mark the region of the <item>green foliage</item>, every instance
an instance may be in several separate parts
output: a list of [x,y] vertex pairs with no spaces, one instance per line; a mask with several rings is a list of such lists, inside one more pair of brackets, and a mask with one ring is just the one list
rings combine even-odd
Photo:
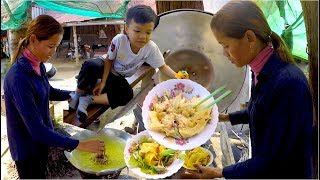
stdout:
[[255,0],[258,5],[262,10],[272,30],[276,33],[282,37],[287,44],[293,56],[298,57],[303,61],[308,62],[308,56],[306,52],[307,46],[306,30],[303,15],[302,7],[300,1],[294,0]]

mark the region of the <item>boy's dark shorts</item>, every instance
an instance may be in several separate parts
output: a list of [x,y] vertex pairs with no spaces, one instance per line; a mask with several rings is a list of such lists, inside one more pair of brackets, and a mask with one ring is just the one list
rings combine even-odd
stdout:
[[[107,93],[108,98],[110,107],[113,109],[119,106],[123,106],[127,104],[133,97],[133,91],[131,87],[125,78],[121,76],[114,75],[114,74],[110,72],[107,79],[106,84],[104,88],[101,93]],[[104,61],[100,58],[94,58],[84,62],[79,73],[78,78],[78,88],[85,90],[90,94],[92,94],[92,91],[98,79],[102,79],[103,72],[104,68]]]
[[133,91],[131,87],[128,83],[126,79],[124,77],[115,75],[110,72],[106,82],[106,85],[102,92],[103,93],[107,93],[110,106],[113,109],[119,106],[123,106],[127,104],[133,97]]

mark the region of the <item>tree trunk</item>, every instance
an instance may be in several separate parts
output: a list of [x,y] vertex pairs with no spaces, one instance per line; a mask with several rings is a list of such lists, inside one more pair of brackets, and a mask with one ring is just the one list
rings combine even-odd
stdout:
[[307,1],[301,0],[301,2],[306,30],[308,46],[309,73],[309,84],[310,82],[313,98],[314,109],[313,138],[313,144],[314,176],[313,178],[318,179],[318,103],[318,65],[318,1]]
[[18,45],[20,41],[24,36],[25,38],[25,34],[27,30],[29,24],[32,19],[32,9],[30,5],[30,8],[28,10],[28,17],[25,23],[17,30],[9,30],[9,34],[8,38],[9,46],[10,60],[10,64],[14,64],[12,63],[16,61],[13,59],[14,55],[17,51]]
[[203,1],[156,1],[156,4],[157,14],[160,14],[164,12],[176,9],[187,9],[185,8],[192,9],[197,9],[204,10],[203,3]]

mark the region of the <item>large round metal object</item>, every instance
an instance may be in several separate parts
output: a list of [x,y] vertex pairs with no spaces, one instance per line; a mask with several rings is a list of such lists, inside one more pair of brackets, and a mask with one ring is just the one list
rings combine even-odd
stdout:
[[[108,169],[102,171],[98,173],[97,172],[93,172],[82,167],[80,167],[78,163],[73,163],[72,158],[73,154],[73,150],[72,152],[64,151],[64,153],[67,158],[71,163],[74,166],[79,170],[88,174],[97,175],[95,176],[100,176],[104,177],[104,175],[112,176],[112,174],[116,174],[118,175],[121,170],[125,167],[126,167],[124,164],[124,166],[120,168]],[[108,128],[104,128],[98,133],[112,138],[116,137],[122,139],[127,142],[131,139],[131,135],[124,131],[119,130],[115,129]],[[94,132],[89,130],[84,130],[80,132],[79,132],[71,137],[74,139],[83,140],[88,139],[97,135],[98,134]]]
[[[245,78],[246,68],[238,68],[231,63],[223,54],[222,46],[217,42],[211,30],[210,25],[212,14],[198,10],[190,9],[178,9],[180,10],[169,11],[159,15],[160,17],[160,21],[152,36],[152,40],[159,46],[161,52],[163,53],[170,50],[170,54],[165,59],[166,63],[176,71],[181,70],[187,70],[190,76],[190,79],[195,81],[207,88],[211,92],[223,85],[227,85],[227,89],[233,90],[233,93],[218,103],[219,111],[221,112],[227,109],[237,97],[244,83]],[[159,81],[161,82],[167,79],[160,72]],[[215,98],[219,97],[223,92],[215,96]]]
[[[169,54],[165,59],[166,64],[170,66],[173,70],[177,72],[180,70],[186,70],[189,74],[189,79],[196,82],[209,89],[212,83],[208,79],[209,76],[213,81],[214,77],[214,70],[210,59],[204,54],[198,51],[191,49],[179,49]],[[161,82],[169,79],[170,78],[164,75],[165,74],[160,74],[160,80]]]

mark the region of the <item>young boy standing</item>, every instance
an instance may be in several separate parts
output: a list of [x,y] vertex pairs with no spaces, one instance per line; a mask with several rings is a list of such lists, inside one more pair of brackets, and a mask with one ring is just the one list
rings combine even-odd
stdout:
[[[114,37],[109,47],[108,53],[101,57],[86,61],[82,66],[78,78],[78,83],[76,91],[72,96],[72,100],[68,104],[71,109],[77,109],[77,116],[80,121],[84,121],[87,117],[87,107],[91,104],[95,104],[110,105],[111,109],[127,104],[133,97],[133,91],[125,78],[133,75],[143,63],[147,63],[152,67],[156,69],[157,68],[164,74],[171,78],[175,78],[177,74],[170,67],[165,64],[164,59],[158,47],[154,42],[150,40],[152,33],[158,22],[158,18],[157,16],[150,6],[142,5],[137,5],[128,9],[126,16],[126,26],[125,28],[126,34],[119,34]],[[84,96],[87,88],[92,89],[92,94]],[[100,83],[96,84],[98,79],[102,79]]]

